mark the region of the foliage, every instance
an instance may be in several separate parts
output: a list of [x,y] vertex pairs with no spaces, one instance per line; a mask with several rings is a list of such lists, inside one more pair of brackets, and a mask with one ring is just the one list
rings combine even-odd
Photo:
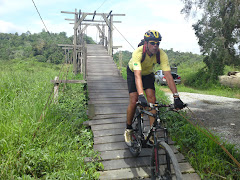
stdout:
[[[128,63],[132,56],[132,52],[126,51],[122,51],[122,65],[123,67],[127,67]],[[115,55],[114,53],[113,58],[115,62],[119,63],[119,52],[115,53]]]
[[83,36],[84,42],[85,40],[87,44],[96,44],[92,38],[93,37],[90,37],[84,34]]
[[204,10],[202,17],[198,22],[193,25],[195,33],[199,40],[199,44],[201,48],[201,52],[205,55],[204,61],[207,67],[208,75],[211,80],[217,80],[218,76],[223,74],[225,65],[240,65],[240,45],[239,47],[240,39],[240,12],[239,10],[240,6],[240,2],[237,0],[228,0],[224,1],[220,0],[199,0],[195,1],[189,0],[181,0],[186,4],[182,12],[187,14],[187,15],[191,14],[193,7],[195,6]]
[[[228,179],[236,179],[240,176],[237,166],[225,152],[221,148],[221,147],[214,142],[208,137],[199,130],[198,128],[202,129],[205,133],[209,134],[201,127],[196,128],[190,124],[183,118],[174,114],[170,114],[167,120],[168,124],[172,139],[177,142],[180,151],[184,153],[185,157],[186,157],[193,167],[198,173],[202,179],[218,179],[220,176],[225,177]],[[234,147],[234,145],[224,143],[224,145],[227,149],[233,156],[239,160],[240,155]],[[218,140],[220,139],[216,136]]]
[[[42,32],[38,33],[31,34],[29,31],[20,35],[17,33],[14,34],[0,33],[0,60],[22,59],[35,57],[36,61],[43,62],[48,62],[58,64],[62,63],[64,60],[64,52],[61,47],[58,46],[58,44],[72,44],[73,40],[73,37],[67,37],[66,32],[54,33],[49,33],[44,30]],[[95,42],[88,36],[84,35],[84,39],[89,45]]]
[[[101,169],[102,165],[96,162],[85,163],[83,158],[87,157],[98,158],[97,153],[93,151],[93,134],[81,124],[87,120],[86,111],[86,102],[87,98],[82,85],[77,84],[67,85],[63,94],[59,93],[59,103],[55,105],[53,104],[46,109],[44,118],[40,120],[40,116],[43,111],[44,106],[53,87],[50,82],[59,71],[61,67],[57,65],[46,63],[40,63],[30,59],[18,60],[0,61],[0,128],[0,179],[98,179],[97,169]],[[62,92],[62,86],[60,86],[60,92]]]

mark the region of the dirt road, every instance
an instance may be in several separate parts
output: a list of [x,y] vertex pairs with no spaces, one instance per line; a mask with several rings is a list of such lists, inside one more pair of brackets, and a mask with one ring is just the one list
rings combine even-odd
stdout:
[[[240,149],[240,99],[229,98],[211,95],[206,95],[193,93],[179,92],[180,96],[183,102],[188,104],[189,109],[194,112],[199,120],[201,120],[208,129],[212,132],[219,135],[222,138],[233,144],[236,144],[237,149]],[[166,93],[167,95],[171,97],[172,100],[172,94]]]

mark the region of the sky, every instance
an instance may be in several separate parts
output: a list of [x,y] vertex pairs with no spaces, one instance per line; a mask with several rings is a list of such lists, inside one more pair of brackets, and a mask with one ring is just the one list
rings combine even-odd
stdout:
[[[65,20],[66,18],[70,19],[74,19],[74,14],[69,14],[61,13],[61,11],[75,12],[75,10],[88,13],[92,13],[96,10],[97,13],[108,13],[112,10],[112,14],[125,14],[125,16],[113,16],[113,21],[121,21],[121,23],[114,23],[113,40],[113,46],[122,46],[121,50],[127,50],[132,52],[137,46],[140,41],[144,37],[144,33],[149,30],[158,30],[162,36],[162,40],[160,46],[163,49],[173,49],[174,51],[185,52],[190,52],[200,54],[200,49],[198,45],[198,41],[191,25],[197,21],[196,19],[185,19],[185,15],[181,14],[180,12],[184,5],[180,0],[34,0],[48,31],[53,33],[66,32],[68,36],[73,35],[73,24]],[[32,33],[39,33],[45,28],[36,10],[32,0],[0,0],[0,33],[13,33],[17,32],[20,34],[29,31]],[[94,41],[99,41],[99,32],[95,26],[89,26],[85,32],[88,36],[92,37]],[[101,16],[96,16],[95,20],[102,20]],[[93,19],[90,15],[85,18],[88,19]]]

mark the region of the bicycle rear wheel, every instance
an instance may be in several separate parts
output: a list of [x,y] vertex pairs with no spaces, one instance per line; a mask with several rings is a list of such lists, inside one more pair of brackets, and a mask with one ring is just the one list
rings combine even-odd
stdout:
[[182,175],[179,166],[178,162],[172,150],[168,144],[163,141],[160,141],[157,146],[153,148],[151,159],[151,175],[152,179],[156,179],[171,180],[175,176],[177,180],[182,180]]

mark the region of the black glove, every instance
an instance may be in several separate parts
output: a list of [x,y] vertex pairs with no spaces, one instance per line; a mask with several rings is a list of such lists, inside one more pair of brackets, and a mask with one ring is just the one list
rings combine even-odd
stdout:
[[148,105],[148,103],[144,95],[142,94],[138,96],[138,101],[143,107],[147,107]]
[[177,109],[183,109],[185,107],[184,104],[179,97],[175,97],[177,98],[174,98],[174,108]]

